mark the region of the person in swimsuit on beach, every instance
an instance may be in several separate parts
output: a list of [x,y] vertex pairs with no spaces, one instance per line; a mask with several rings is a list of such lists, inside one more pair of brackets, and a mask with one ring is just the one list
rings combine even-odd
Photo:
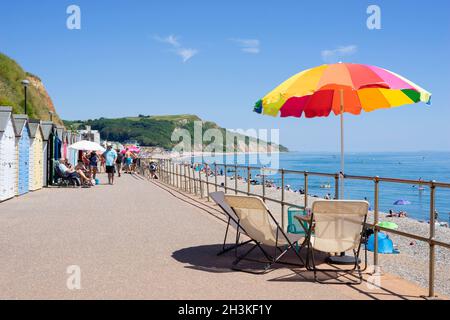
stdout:
[[127,148],[126,147],[125,158],[125,163],[124,172],[127,173],[131,174],[131,168],[133,161],[132,152]]

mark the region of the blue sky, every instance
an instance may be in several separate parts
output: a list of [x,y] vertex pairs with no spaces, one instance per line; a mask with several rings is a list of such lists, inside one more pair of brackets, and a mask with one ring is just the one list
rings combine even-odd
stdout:
[[[0,51],[12,57],[26,69],[42,78],[61,116],[66,119],[82,119],[136,115],[192,113],[228,128],[279,128],[281,143],[294,150],[311,151],[339,151],[339,118],[287,119],[265,117],[252,112],[253,103],[296,72],[324,63],[324,51],[333,52],[327,59],[376,65],[396,72],[415,82],[433,93],[433,107],[420,104],[346,117],[346,147],[348,151],[383,151],[450,150],[450,61],[450,3],[446,0],[424,1],[370,1],[358,0],[336,1],[256,1],[220,1],[70,0],[53,0],[31,1],[17,0],[0,2]],[[66,7],[76,3],[81,9],[81,30],[67,30],[66,25]],[[381,10],[381,30],[369,30],[366,26],[367,6],[377,4]]]

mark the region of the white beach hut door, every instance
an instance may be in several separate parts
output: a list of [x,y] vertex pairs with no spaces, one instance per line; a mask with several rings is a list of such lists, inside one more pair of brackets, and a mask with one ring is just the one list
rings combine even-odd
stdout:
[[15,135],[13,126],[10,120],[5,130],[1,135],[0,140],[0,202],[10,198],[14,197],[15,173],[16,158],[15,147]]

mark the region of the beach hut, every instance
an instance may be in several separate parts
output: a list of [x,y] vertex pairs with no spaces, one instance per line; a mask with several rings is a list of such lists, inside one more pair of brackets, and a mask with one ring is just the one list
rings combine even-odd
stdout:
[[41,121],[41,125],[43,136],[43,186],[46,187],[49,185],[50,178],[50,174],[49,174],[53,167],[52,155],[51,148],[52,144],[51,142],[53,138],[53,126],[54,128],[53,122],[47,121]]
[[[68,155],[68,159],[71,164],[76,165],[79,158],[79,152],[76,150],[68,148],[68,152],[67,150]],[[81,140],[81,134],[80,134],[77,132],[70,131],[69,133],[68,131],[68,144],[69,146]]]
[[41,189],[43,186],[43,136],[41,126],[39,120],[33,120],[29,119],[30,139],[30,152],[29,191],[35,191]]
[[61,152],[60,154],[61,146],[61,141],[59,137],[58,138],[58,134],[56,126],[53,126],[51,135],[49,141],[48,150],[49,148],[49,171],[48,169],[49,184],[52,185],[54,184],[55,176],[54,168],[55,162],[61,158]]
[[14,191],[15,187],[16,167],[17,163],[16,159],[15,138],[15,129],[12,117],[12,107],[0,107],[0,202],[11,198],[15,196],[15,192]]
[[15,181],[16,179],[15,191],[15,195],[19,196],[25,194],[29,191],[29,157],[30,139],[28,123],[28,117],[25,115],[13,115],[13,121],[15,126],[16,144],[16,151],[17,167]]
[[60,147],[59,153],[61,158],[66,158],[66,156],[64,152],[65,151],[64,144],[65,143],[64,138],[65,138],[64,133],[64,127],[60,126],[57,126],[57,129],[56,129],[58,137],[60,141],[61,142]]

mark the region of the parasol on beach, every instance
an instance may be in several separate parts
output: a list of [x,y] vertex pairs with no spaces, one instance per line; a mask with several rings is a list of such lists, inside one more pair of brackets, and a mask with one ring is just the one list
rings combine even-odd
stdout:
[[343,199],[344,153],[344,113],[359,115],[363,109],[367,112],[421,102],[431,104],[431,94],[412,82],[390,71],[378,67],[360,64],[343,63],[318,66],[301,72],[291,77],[265,96],[255,104],[254,109],[256,113],[277,117],[299,117],[303,115],[307,118],[320,117],[327,117],[331,114],[340,115],[341,133],[341,183],[340,194]]
[[125,146],[123,150],[120,152],[124,154],[127,152],[127,148],[128,150],[129,151],[134,153],[138,153],[140,152],[140,148],[136,146]]
[[410,201],[402,199],[396,201],[392,204],[397,205],[410,205],[411,203]]
[[106,150],[102,146],[97,143],[85,140],[84,140],[77,142],[69,146],[69,148],[74,150],[89,151],[98,151],[103,152]]

